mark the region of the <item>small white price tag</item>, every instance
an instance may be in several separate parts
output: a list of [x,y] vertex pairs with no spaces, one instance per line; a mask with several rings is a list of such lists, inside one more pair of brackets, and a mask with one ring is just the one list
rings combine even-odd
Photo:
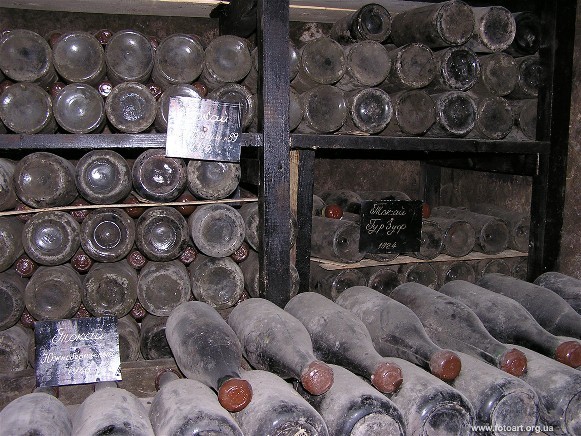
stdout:
[[167,138],[166,143],[166,156],[203,160],[237,162],[240,160],[241,109],[239,104],[222,102],[192,97],[172,97],[169,104]]

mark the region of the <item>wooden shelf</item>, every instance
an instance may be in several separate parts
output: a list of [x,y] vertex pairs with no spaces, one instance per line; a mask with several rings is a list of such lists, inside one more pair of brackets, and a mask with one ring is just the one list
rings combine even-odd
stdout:
[[454,257],[446,255],[440,255],[433,259],[425,260],[403,255],[401,255],[394,259],[389,261],[377,261],[369,259],[364,259],[360,262],[348,264],[335,262],[319,258],[311,257],[312,261],[318,262],[323,269],[330,270],[350,269],[372,267],[390,265],[397,265],[413,263],[429,263],[440,262],[463,261],[472,261],[486,259],[496,259],[520,257],[527,257],[527,253],[520,252],[515,250],[506,250],[502,252],[494,255],[477,252],[472,252],[465,256],[461,257]]

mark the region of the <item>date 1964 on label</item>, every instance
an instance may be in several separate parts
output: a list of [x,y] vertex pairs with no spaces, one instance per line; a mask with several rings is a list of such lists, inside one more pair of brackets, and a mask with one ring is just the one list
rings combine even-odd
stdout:
[[362,203],[361,210],[360,243],[360,251],[365,251],[369,253],[398,253],[419,251],[421,236],[422,215],[421,215],[422,201],[385,200],[378,201],[366,201]]

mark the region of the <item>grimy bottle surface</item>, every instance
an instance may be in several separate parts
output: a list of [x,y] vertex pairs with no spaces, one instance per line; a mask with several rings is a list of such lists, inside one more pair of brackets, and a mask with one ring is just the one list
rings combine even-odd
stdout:
[[523,252],[528,252],[529,244],[530,221],[530,217],[526,212],[512,211],[502,207],[487,203],[479,203],[470,207],[475,212],[495,216],[505,221],[507,224],[509,231],[508,247]]
[[420,321],[414,313],[402,304],[370,288],[362,286],[356,286],[345,291],[337,298],[336,303],[354,313],[366,325],[376,350],[383,356],[390,357],[399,357],[429,370],[433,374],[444,381],[451,381],[457,377],[461,368],[461,361],[455,353],[440,348],[429,339]]
[[151,406],[149,410],[149,418],[155,433],[159,435],[177,435],[212,434],[228,436],[243,436],[242,431],[232,417],[219,403],[214,392],[209,387],[198,381],[184,378],[178,378],[165,383],[163,377],[164,373],[160,378],[160,386],[159,390],[151,402]]
[[406,283],[393,290],[390,297],[405,305],[414,312],[421,321],[429,337],[441,346],[446,346],[484,360],[515,376],[521,376],[526,370],[526,358],[523,353],[496,340],[490,334],[474,312],[466,305],[446,295],[421,285],[413,283]]
[[188,266],[188,271],[192,287],[192,291],[197,300],[202,301],[217,309],[226,309],[232,307],[238,302],[242,295],[244,290],[244,282],[245,278],[239,265],[229,257],[217,258],[198,254],[195,260]]
[[176,260],[165,262],[148,262],[139,273],[139,277],[136,288],[137,295],[141,304],[148,312],[158,316],[169,316],[172,310],[181,304],[187,301],[191,298],[191,282],[185,265],[181,262]]
[[4,330],[12,326],[18,322],[25,308],[24,297],[24,292],[27,281],[14,271],[5,271],[0,274],[0,331]]
[[233,412],[243,410],[252,400],[252,387],[248,382],[240,378],[240,364],[242,356],[242,348],[236,335],[215,309],[202,302],[190,301],[182,304],[172,311],[166,325],[166,331],[167,339],[179,368],[186,377],[199,381],[217,391],[220,404],[228,411]]
[[466,397],[448,384],[406,360],[398,358],[391,359],[401,367],[405,381],[397,392],[386,396],[398,407],[403,416],[407,435],[432,435],[439,436],[462,435],[473,435],[472,425],[475,421],[475,412],[473,407]]
[[535,279],[534,284],[551,290],[563,298],[577,313],[581,314],[581,281],[569,275],[557,272],[546,272]]
[[401,369],[379,354],[375,349],[371,338],[364,323],[351,312],[336,304],[329,299],[319,294],[311,292],[305,292],[294,297],[285,305],[285,310],[299,320],[305,327],[310,334],[315,354],[323,361],[340,365],[370,380],[373,385],[381,392],[388,393],[396,391],[402,383]]
[[581,339],[581,316],[559,295],[549,289],[518,279],[500,274],[486,274],[476,283],[480,286],[513,299],[522,304],[542,327],[555,335]]
[[347,44],[358,41],[367,41],[365,40],[375,41],[380,43],[386,40],[389,36],[391,32],[391,24],[392,18],[389,12],[383,6],[376,4],[367,4],[353,13],[339,19],[334,23],[330,31],[331,37],[342,44]]
[[313,230],[311,240],[311,254],[316,257],[346,263],[354,263],[360,261],[365,256],[365,252],[359,252],[359,227],[356,223],[345,220],[339,220],[322,217],[312,217],[312,226]]
[[313,436],[328,436],[329,432],[323,419],[312,406],[295,391],[292,386],[274,373],[261,370],[252,370],[243,372],[243,379],[253,386],[253,401],[243,410],[233,414],[241,429],[245,435],[290,435]]
[[311,261],[309,284],[310,290],[318,293],[334,301],[345,290],[354,286],[365,286],[366,282],[366,276],[358,269],[351,269],[329,270],[324,269],[318,262]]
[[581,366],[581,343],[573,341],[565,341],[549,333],[541,327],[521,304],[514,300],[481,287],[464,281],[452,281],[441,287],[440,292],[465,304],[478,316],[490,334],[502,342],[521,345],[553,358],[558,361],[574,368]]
[[317,359],[314,354],[311,338],[307,330],[300,321],[290,314],[269,301],[261,298],[251,298],[240,303],[234,308],[228,318],[228,322],[240,340],[245,358],[255,368],[271,371],[286,379],[290,378],[299,380],[304,388],[310,393],[316,395],[324,393],[333,385],[333,373],[329,366]]
[[142,355],[145,360],[151,360],[171,358],[173,357],[172,350],[171,350],[166,337],[166,329],[167,317],[161,317],[150,314],[145,314],[141,321],[140,332],[140,350]]
[[14,263],[24,252],[22,237],[23,224],[17,217],[0,217],[0,271],[4,271],[11,267]]
[[330,434],[358,436],[371,435],[398,435],[403,436],[405,432],[405,426],[403,416],[395,404],[353,373],[341,366],[331,365],[335,378],[333,386],[324,395],[314,396],[309,394],[299,387],[299,393],[316,409],[326,422]]

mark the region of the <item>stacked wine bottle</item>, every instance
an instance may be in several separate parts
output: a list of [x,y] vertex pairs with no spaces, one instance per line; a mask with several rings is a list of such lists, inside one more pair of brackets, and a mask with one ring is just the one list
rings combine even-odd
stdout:
[[135,30],[110,31],[101,30],[93,34],[86,31],[50,32],[46,39],[32,31],[24,29],[12,29],[3,32],[0,41],[0,69],[5,79],[0,85],[0,108],[1,132],[30,134],[64,132],[81,134],[107,132],[133,133],[148,132],[167,132],[170,99],[177,96],[204,98],[240,104],[242,130],[247,129],[254,121],[256,109],[256,96],[245,86],[239,83],[248,75],[252,67],[250,41],[230,35],[218,36],[205,47],[196,35],[172,34],[159,41],[154,37],[148,37]]
[[[6,429],[45,434],[101,434],[130,428],[137,434],[158,435],[185,431],[254,436],[287,432],[311,435],[424,434],[468,435],[482,433],[500,435],[516,431],[527,435],[539,433],[577,435],[581,429],[581,315],[578,310],[581,299],[581,280],[558,273],[545,273],[533,284],[498,273],[486,274],[475,284],[460,280],[450,281],[437,291],[417,283],[405,283],[384,294],[362,285],[347,288],[334,301],[317,292],[304,292],[292,297],[283,309],[263,298],[250,298],[239,303],[225,319],[209,304],[199,301],[182,302],[170,312],[164,333],[179,370],[163,370],[154,381],[158,391],[152,398],[138,399],[135,394],[110,383],[97,383],[95,391],[76,408],[68,409],[55,397],[56,390],[42,388],[14,400],[0,411],[0,418]],[[13,341],[10,330],[0,333],[2,343]]]
[[505,139],[536,139],[536,110],[538,90],[543,83],[543,68],[538,56],[540,26],[538,17],[529,12],[512,12],[501,6],[471,7],[461,1],[454,0],[415,8],[393,15],[379,4],[368,4],[334,24],[327,35],[307,42],[300,47],[297,71],[291,79],[291,129],[304,133],[355,133],[403,136],[471,137],[496,140]]

